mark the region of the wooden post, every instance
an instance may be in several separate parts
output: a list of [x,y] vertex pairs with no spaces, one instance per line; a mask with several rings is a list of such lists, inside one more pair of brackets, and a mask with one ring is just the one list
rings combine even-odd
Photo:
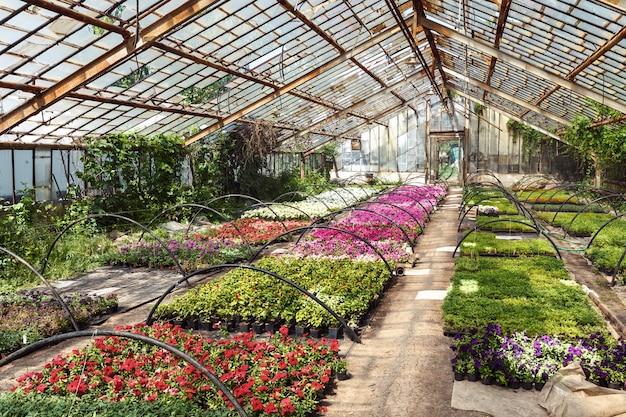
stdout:
[[430,141],[430,127],[431,109],[430,104],[431,106],[430,100],[426,100],[425,113],[426,118],[425,125],[425,182],[427,185],[430,181],[430,173],[431,167],[430,160],[431,156]]

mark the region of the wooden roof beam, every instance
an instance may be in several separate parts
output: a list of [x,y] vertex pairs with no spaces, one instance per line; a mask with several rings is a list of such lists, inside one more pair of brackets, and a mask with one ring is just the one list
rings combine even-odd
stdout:
[[292,136],[284,140],[287,140],[301,136],[311,132],[315,128],[324,124],[344,117],[359,108],[388,94],[394,89],[400,88],[412,82],[417,77],[424,74],[422,70],[403,81],[395,84],[377,92],[371,95],[332,115],[318,122],[311,125],[305,129],[301,130]]
[[[506,24],[512,0],[502,0],[496,28],[494,43],[494,48],[499,49],[501,40]],[[497,58],[491,56],[490,60],[488,72],[486,80],[486,84],[491,85],[491,82],[497,61]],[[483,95],[483,100],[485,99],[485,95]]]
[[[569,145],[569,143],[565,140],[559,136],[545,129],[528,122],[513,114],[504,110],[499,109],[495,110],[503,114],[511,119],[530,127],[552,138],[561,142]],[[488,108],[489,104],[477,98],[472,97],[461,90],[456,88],[452,86],[451,89],[453,91],[457,94],[469,100],[477,103]]]
[[356,55],[381,42],[391,36],[396,34],[401,30],[396,26],[380,33],[357,46],[352,50],[346,52],[310,71],[302,76],[287,84],[278,88],[272,93],[237,111],[226,117],[219,123],[214,124],[204,129],[187,139],[185,144],[188,145],[208,135],[230,123],[242,117],[286,93],[288,93],[299,86],[313,79],[319,75],[350,59],[352,56]]
[[[572,81],[549,72],[532,64],[522,60],[475,39],[470,38],[437,23],[424,18],[418,18],[418,23],[440,34],[477,50],[482,53],[492,56],[500,60],[543,79],[556,84],[562,88],[570,90],[599,102],[604,102],[607,106],[626,114],[626,104],[610,98],[602,96],[602,94],[578,84]],[[528,108],[528,102],[523,105]]]
[[134,35],[131,32],[124,28],[115,24],[104,21],[78,12],[72,9],[44,0],[23,0],[29,4],[34,5],[80,22],[101,28],[111,32],[120,34],[125,39]]
[[20,123],[29,117],[46,108],[66,96],[75,89],[95,78],[139,51],[148,48],[156,41],[177,26],[193,17],[198,13],[217,2],[217,0],[189,0],[168,14],[139,32],[136,44],[135,37],[129,38],[101,56],[52,86],[43,91],[6,114],[0,117],[0,132],[4,132]]
[[446,69],[449,74],[457,78],[474,85],[484,90],[489,93],[496,95],[523,107],[528,108],[535,112],[564,125],[569,125],[569,121],[561,117],[548,112],[541,108],[497,89],[486,84],[480,81],[455,72],[454,70]]
[[[586,68],[605,54],[609,50],[623,39],[626,37],[626,27],[624,27],[604,44],[582,62],[564,78],[568,80],[572,80],[581,72]],[[560,86],[557,85],[538,99],[535,103],[537,105],[541,104],[545,100],[554,93],[559,90]],[[603,102],[604,100],[601,101],[597,100],[595,101]]]

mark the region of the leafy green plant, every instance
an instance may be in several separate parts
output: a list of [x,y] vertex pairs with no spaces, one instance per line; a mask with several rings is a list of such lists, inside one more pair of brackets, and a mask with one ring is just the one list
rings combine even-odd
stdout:
[[541,255],[545,256],[556,255],[556,251],[548,241],[540,238],[526,239],[499,239],[495,233],[483,232],[470,232],[469,235],[461,245],[461,255],[466,256],[473,256],[489,254],[490,255],[513,256],[524,256]]
[[562,335],[573,338],[583,336],[605,328],[604,323],[600,316],[590,305],[586,295],[570,278],[561,261],[552,257],[535,256],[514,258],[458,258],[452,280],[452,287],[443,303],[443,317],[445,330],[466,331],[473,328],[486,326],[490,323],[499,323],[505,333],[510,333],[516,330],[525,330],[530,336],[539,334]]
[[[520,215],[501,215],[496,219],[491,216],[483,215],[479,215],[476,219],[477,226],[480,226],[480,229],[486,231],[513,232],[536,232],[530,220]],[[518,223],[518,220],[527,224],[527,225]],[[494,222],[494,220],[500,220],[501,221]],[[514,221],[506,221],[508,220],[516,220]]]
[[[172,300],[169,304],[159,306],[158,315],[162,317],[173,316],[184,318],[195,317],[227,319],[233,316],[239,316],[246,320],[260,322],[281,319],[288,323],[305,325],[322,326],[336,324],[336,320],[328,312],[311,301],[295,289],[283,282],[266,274],[248,269],[238,268],[227,273],[219,279],[202,286],[193,288],[185,294]],[[266,257],[259,261],[258,266],[282,276],[309,290],[323,301],[327,302],[339,316],[354,323],[358,322],[371,304],[383,290],[383,286],[389,275],[383,263],[377,262],[352,261],[347,259],[334,260],[330,259],[305,259],[286,257],[282,258]]]

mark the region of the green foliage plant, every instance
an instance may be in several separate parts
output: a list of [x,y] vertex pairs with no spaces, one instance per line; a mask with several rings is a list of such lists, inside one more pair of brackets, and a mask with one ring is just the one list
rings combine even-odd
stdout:
[[[330,313],[309,300],[306,296],[287,284],[264,273],[241,268],[232,270],[217,280],[192,289],[183,295],[176,297],[168,304],[160,306],[157,312],[160,317],[172,317],[189,318],[194,317],[227,319],[234,316],[239,316],[245,320],[261,322],[281,320],[286,323],[308,326],[326,326],[338,323]],[[354,261],[347,259],[306,259],[287,257],[265,257],[259,261],[258,266],[281,275],[308,290],[327,303],[341,317],[354,324],[358,323],[370,306],[379,296],[389,275],[383,262]]]
[[500,323],[503,333],[525,330],[529,336],[546,334],[556,336],[561,335],[567,338],[577,338],[605,329],[604,319],[591,307],[584,291],[571,280],[561,261],[553,257],[534,256],[530,257],[504,258],[464,257],[457,259],[451,288],[443,303],[443,315],[444,329],[454,332],[464,332],[470,329],[485,327],[491,323]]
[[82,159],[84,170],[77,175],[88,185],[88,195],[93,196],[93,211],[97,213],[144,213],[135,216],[135,220],[146,223],[164,207],[180,203],[180,196],[186,188],[183,176],[183,169],[186,153],[183,144],[183,138],[176,135],[157,135],[148,137],[132,133],[108,135],[103,137],[87,139],[86,149]]
[[536,156],[540,153],[542,144],[551,142],[552,138],[546,134],[542,133],[523,123],[510,119],[507,121],[507,127],[514,137],[521,137],[523,140],[522,145],[522,149],[525,155],[532,157]]
[[461,245],[461,255],[466,256],[491,255],[504,256],[531,256],[535,255],[552,256],[556,255],[556,251],[546,239],[539,238],[527,239],[498,239],[496,233],[484,232],[471,232]]

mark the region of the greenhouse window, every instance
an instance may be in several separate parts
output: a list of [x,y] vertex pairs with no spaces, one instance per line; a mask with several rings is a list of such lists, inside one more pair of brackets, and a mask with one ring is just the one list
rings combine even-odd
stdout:
[[123,77],[114,83],[111,86],[123,88],[128,88],[136,84],[146,78],[150,75],[155,72],[155,68],[151,67],[147,65],[144,65],[137,69],[133,71],[129,74]]
[[202,104],[228,91],[228,88],[224,86],[235,77],[233,76],[235,75],[229,74],[205,87],[201,87],[191,86],[183,90],[182,93],[187,98],[183,101],[187,104]]
[[[115,24],[117,20],[121,19],[122,12],[125,10],[126,6],[122,5],[118,5],[112,12],[112,13],[115,18],[105,15],[100,18],[100,20],[107,23]],[[103,35],[106,31],[106,29],[92,25],[89,25],[89,29],[93,34],[98,36]]]

